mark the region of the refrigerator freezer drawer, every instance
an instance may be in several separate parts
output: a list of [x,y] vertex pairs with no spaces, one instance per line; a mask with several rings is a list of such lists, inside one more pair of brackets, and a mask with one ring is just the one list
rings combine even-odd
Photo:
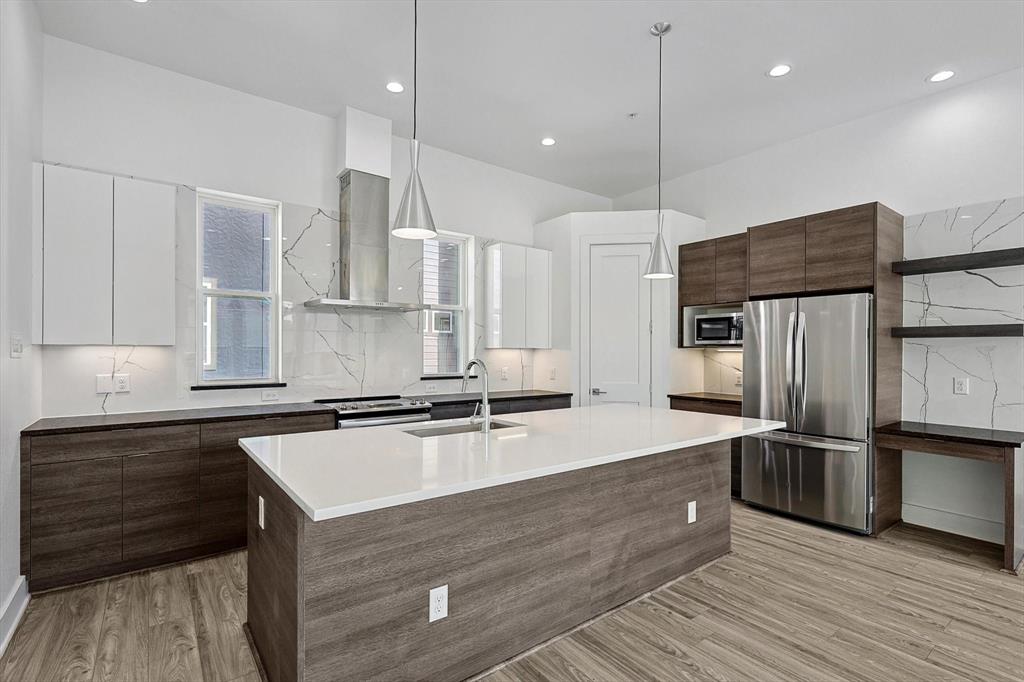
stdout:
[[741,496],[744,501],[799,516],[864,532],[869,532],[869,492],[868,477],[871,449],[868,443],[799,435],[782,432],[771,432],[760,436],[743,438]]

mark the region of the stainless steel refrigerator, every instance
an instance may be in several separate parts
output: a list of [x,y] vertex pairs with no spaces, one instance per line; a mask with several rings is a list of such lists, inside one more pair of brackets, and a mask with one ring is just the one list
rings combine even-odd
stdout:
[[743,395],[742,416],[786,421],[786,429],[743,439],[741,493],[742,500],[764,507],[866,533],[871,531],[872,397],[872,296],[868,293],[755,301],[744,303]]

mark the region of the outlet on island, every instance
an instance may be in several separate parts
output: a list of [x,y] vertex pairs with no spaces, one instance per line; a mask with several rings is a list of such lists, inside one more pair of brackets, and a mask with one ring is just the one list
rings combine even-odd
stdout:
[[430,589],[429,595],[429,622],[433,622],[447,617],[448,613],[448,584]]

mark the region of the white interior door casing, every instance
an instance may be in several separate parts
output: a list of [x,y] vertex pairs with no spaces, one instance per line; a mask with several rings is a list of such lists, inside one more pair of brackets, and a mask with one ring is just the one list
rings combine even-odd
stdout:
[[588,351],[584,371],[588,376],[590,385],[585,385],[580,404],[623,403],[651,406],[651,283],[642,277],[650,249],[649,243],[623,243],[619,244],[592,244],[590,248],[588,280],[584,282],[583,330]]
[[175,261],[175,228],[174,224],[176,191],[172,185],[115,177],[114,186],[113,342],[122,345],[174,345],[175,339],[174,301]]
[[43,171],[42,338],[46,344],[110,345],[113,339],[113,289],[111,275],[113,264],[113,176],[57,166],[46,166]]

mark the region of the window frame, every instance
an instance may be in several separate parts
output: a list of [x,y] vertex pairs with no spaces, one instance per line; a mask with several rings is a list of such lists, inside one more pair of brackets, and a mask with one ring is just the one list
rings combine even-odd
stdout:
[[[425,363],[425,345],[426,334],[432,333],[433,327],[434,313],[450,311],[461,312],[463,317],[463,327],[459,347],[458,369],[456,373],[461,375],[462,369],[468,361],[472,347],[475,324],[476,293],[475,288],[475,235],[446,230],[437,230],[438,237],[461,242],[460,285],[461,298],[460,305],[440,304],[429,304],[429,309],[424,311],[422,329],[420,337],[421,378],[427,380],[453,376],[451,372],[428,372]],[[425,268],[421,268],[421,288],[424,283]]]
[[[281,359],[281,280],[282,202],[278,201],[202,188],[196,188],[196,277],[195,282],[196,362],[196,386],[204,387],[262,385],[280,383]],[[229,289],[221,289],[215,286],[208,286],[204,274],[204,240],[203,207],[207,203],[271,212],[270,291],[253,291]],[[203,372],[208,368],[216,368],[217,361],[215,345],[211,347],[211,365],[205,363],[205,347],[207,309],[205,303],[207,296],[225,298],[244,298],[270,301],[270,326],[269,343],[270,369],[269,376],[253,379],[237,378],[206,379]],[[209,332],[215,333],[215,316],[211,316],[214,323]]]

